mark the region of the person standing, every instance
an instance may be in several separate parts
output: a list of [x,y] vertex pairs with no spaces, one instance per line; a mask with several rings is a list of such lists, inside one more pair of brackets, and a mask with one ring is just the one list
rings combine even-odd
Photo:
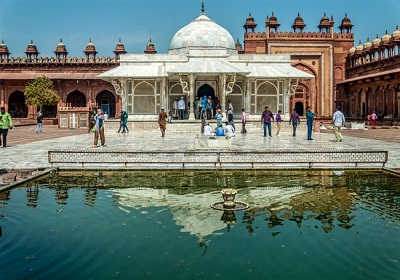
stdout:
[[227,112],[227,119],[230,125],[232,125],[232,126],[235,130],[235,127],[233,117],[233,110],[232,112],[231,107]]
[[241,119],[242,123],[242,128],[241,132],[242,134],[246,134],[247,132],[246,128],[245,128],[247,120],[247,116],[244,107],[242,110],[242,115]]
[[275,119],[276,119],[277,128],[277,132],[276,135],[278,136],[281,129],[281,125],[282,121],[281,115],[282,111],[280,110],[278,110],[278,112]]
[[266,134],[268,128],[268,133],[271,138],[272,136],[271,123],[274,119],[273,113],[268,109],[268,106],[266,106],[264,112],[263,112],[261,117],[261,121],[263,124],[264,133],[264,137],[266,137]]
[[42,129],[43,123],[42,124],[43,119],[43,115],[40,110],[39,112],[38,110],[37,119],[37,126],[36,133],[42,133]]
[[167,120],[168,117],[166,112],[164,111],[164,107],[162,107],[160,112],[159,115],[158,122],[162,135],[160,136],[165,137],[165,133]]
[[88,133],[90,133],[94,127],[96,122],[95,119],[96,111],[94,110],[90,113],[89,122],[89,126]]
[[[178,103],[179,119],[182,120],[184,119],[185,111],[185,107],[186,109],[185,104],[184,97],[180,97],[182,98],[178,101]],[[165,111],[164,113],[166,114]]]
[[200,102],[199,97],[196,97],[194,104],[194,111],[195,119],[199,119],[200,117]]
[[217,114],[216,112],[215,118],[217,122],[217,128],[219,124],[222,124],[223,115],[222,114],[221,109],[218,109]]
[[374,110],[372,114],[371,113],[372,126],[374,126],[375,128],[377,121],[377,116]]
[[8,130],[13,128],[12,120],[10,114],[7,112],[5,112],[5,107],[1,107],[0,110],[0,147],[1,145],[4,149],[7,145],[7,138]]
[[117,133],[120,133],[121,129],[123,133],[125,131],[124,126],[124,112],[121,108],[120,113],[120,124],[119,129]]
[[228,110],[232,111],[233,114],[233,106],[230,99],[229,101],[228,99]]
[[312,137],[312,128],[315,115],[312,111],[311,113],[311,107],[309,106],[307,106],[306,110],[307,128],[307,140],[314,140],[310,137]]
[[341,130],[342,128],[345,124],[345,119],[344,114],[339,110],[341,109],[339,105],[338,107],[337,105],[335,113],[333,115],[334,128],[335,130],[336,142],[342,142],[342,137]]
[[291,123],[293,127],[293,136],[296,136],[296,131],[297,127],[300,123],[300,117],[298,113],[297,113],[295,108],[294,108],[292,113],[290,117],[289,123],[289,127]]
[[97,111],[97,115],[95,117],[96,124],[95,125],[95,131],[93,148],[97,148],[98,146],[98,139],[100,136],[101,145],[102,149],[105,145],[105,141],[104,126],[104,117],[103,110],[99,108]]
[[173,104],[174,115],[176,118],[180,118],[178,116],[178,98],[176,98]]
[[125,111],[123,111],[123,132],[121,133],[125,133],[125,129],[128,134],[129,132],[129,130],[127,125],[128,121],[128,117],[129,117],[128,113]]

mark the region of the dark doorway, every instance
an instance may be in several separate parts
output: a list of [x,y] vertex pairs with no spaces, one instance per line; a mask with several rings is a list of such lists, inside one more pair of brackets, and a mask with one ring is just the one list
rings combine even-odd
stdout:
[[297,102],[296,101],[295,106],[296,112],[300,115],[298,116],[303,116],[304,114],[304,106],[303,102],[299,102],[301,101]]
[[57,117],[57,105],[52,106],[48,106],[44,105],[42,107],[42,113],[44,118],[53,118]]
[[9,106],[8,111],[10,113],[11,117],[20,118],[26,118],[28,113],[28,109],[25,103],[25,97],[23,92],[21,91],[17,91],[12,93],[9,97],[8,106]]
[[109,91],[105,90],[96,95],[96,102],[99,107],[103,109],[104,112],[107,112],[108,116],[111,117],[115,117],[116,111],[116,100],[114,94]]
[[198,89],[197,96],[200,100],[205,96],[209,97],[210,95],[212,100],[215,100],[215,93],[213,88],[207,84],[204,84]]
[[68,94],[67,99],[67,103],[70,104],[71,107],[86,107],[86,99],[85,95],[81,92],[77,90],[75,90]]

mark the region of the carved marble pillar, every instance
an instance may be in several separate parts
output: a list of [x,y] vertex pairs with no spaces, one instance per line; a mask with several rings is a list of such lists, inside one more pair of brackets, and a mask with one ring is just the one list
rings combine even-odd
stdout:
[[194,109],[193,105],[195,100],[195,78],[194,74],[191,74],[189,75],[190,89],[189,97],[190,101],[190,106],[188,106],[189,118],[189,120],[195,120]]
[[227,77],[226,79],[226,74],[221,74],[220,76],[219,74],[219,79],[220,95],[220,99],[222,111],[225,112],[226,108],[226,93],[225,91],[226,87],[226,83]]
[[185,104],[189,113],[189,120],[195,120],[193,107],[194,97],[194,86],[195,78],[196,78],[194,74],[179,74],[180,83],[182,87],[182,91],[186,94],[190,101],[190,106],[187,106],[187,101],[189,100],[186,100],[186,104]]
[[244,84],[244,98],[245,102],[244,103],[244,107],[248,115],[249,114],[250,116],[251,112],[251,100],[250,83],[250,79],[246,78],[245,77]]
[[161,87],[161,107],[168,108],[166,93],[166,78],[164,77],[162,78]]

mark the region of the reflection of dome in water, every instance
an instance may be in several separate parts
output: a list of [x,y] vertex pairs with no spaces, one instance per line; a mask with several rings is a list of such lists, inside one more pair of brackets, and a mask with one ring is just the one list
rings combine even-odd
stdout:
[[205,15],[201,14],[198,18],[179,30],[174,36],[171,42],[169,52],[171,54],[188,53],[189,48],[214,49],[225,49],[235,51],[235,43],[233,38],[227,30],[217,24]]
[[[173,215],[173,219],[177,225],[182,227],[180,232],[187,232],[200,238],[204,238],[212,234],[216,234],[220,230],[225,228],[226,224],[221,219],[221,212],[215,210],[210,207],[211,203],[221,201],[221,192],[195,193],[184,195],[169,193],[168,189],[136,188],[128,188],[124,189],[117,189],[113,190],[114,196],[118,198],[119,209],[130,214],[132,208],[138,210],[149,207],[168,207]],[[241,193],[239,199],[250,203],[251,207],[261,208],[275,204],[272,210],[277,210],[278,205],[283,209],[290,209],[290,199],[295,196],[305,193],[306,189],[302,187],[284,188],[273,188],[260,188],[254,189]]]

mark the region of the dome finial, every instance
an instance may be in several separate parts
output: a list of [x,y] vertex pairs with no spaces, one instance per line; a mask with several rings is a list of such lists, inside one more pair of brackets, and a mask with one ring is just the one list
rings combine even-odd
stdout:
[[201,14],[205,14],[204,0],[203,2],[202,0],[201,13]]

